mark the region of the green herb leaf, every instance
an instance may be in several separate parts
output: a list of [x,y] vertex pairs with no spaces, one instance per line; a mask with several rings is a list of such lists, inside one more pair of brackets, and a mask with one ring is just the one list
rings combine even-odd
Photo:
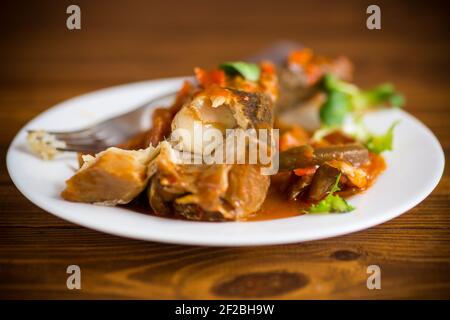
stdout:
[[346,202],[346,200],[342,198],[338,195],[334,195],[334,193],[340,190],[338,186],[339,181],[342,174],[339,174],[336,179],[336,181],[331,190],[329,194],[322,200],[316,204],[312,205],[306,212],[311,214],[330,213],[343,213],[353,211],[355,208]]
[[344,120],[346,115],[350,110],[350,106],[348,96],[344,93],[337,91],[332,91],[328,94],[326,102],[321,106],[319,114],[322,123],[328,126],[338,126],[342,124]]
[[390,104],[394,107],[398,107],[399,108],[403,107],[405,103],[405,99],[403,95],[399,94],[393,94],[389,99]]
[[399,121],[395,121],[390,127],[385,134],[380,135],[376,136],[371,136],[366,143],[367,149],[375,153],[379,154],[385,151],[394,149],[393,148],[393,136],[396,125],[398,125]]
[[359,88],[355,85],[343,81],[331,74],[326,74],[323,79],[323,86],[325,90],[325,91],[329,92],[333,91],[337,91],[351,95],[358,94],[359,92]]
[[233,75],[239,74],[241,75],[247,80],[253,81],[257,81],[259,80],[261,71],[259,66],[257,64],[249,63],[238,61],[234,62],[226,62],[219,65],[219,68],[225,71],[226,74]]
[[332,133],[336,132],[341,131],[339,128],[335,127],[322,126],[320,129],[316,130],[311,138],[311,142],[319,142],[323,140],[323,138]]
[[365,109],[369,107],[375,107],[383,105],[389,105],[393,107],[402,107],[404,104],[404,97],[396,92],[394,87],[391,83],[386,83],[369,90],[361,91],[360,93],[360,97],[358,97],[358,103],[355,105],[355,109]]
[[321,123],[328,126],[338,126],[342,125],[345,115],[350,112],[360,112],[372,108],[376,108],[382,106],[402,107],[405,102],[404,97],[396,92],[392,84],[386,83],[369,90],[362,90],[353,84],[341,80],[335,76],[327,73],[322,80],[322,87],[327,95],[327,99],[321,107],[320,114]]

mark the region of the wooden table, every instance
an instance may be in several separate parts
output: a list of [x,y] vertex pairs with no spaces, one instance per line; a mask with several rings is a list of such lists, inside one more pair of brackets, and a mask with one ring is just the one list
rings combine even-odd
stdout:
[[[152,3],[146,1],[78,2],[82,12],[82,31],[68,31],[65,25],[67,4],[47,1],[0,4],[1,47],[0,54],[0,146],[3,160],[12,137],[25,123],[54,104],[77,95],[112,85],[148,79],[189,74],[195,65],[212,66],[219,62],[246,56],[279,39],[299,41],[323,53],[333,55],[345,52],[357,65],[357,83],[367,86],[390,80],[408,97],[407,110],[424,122],[437,135],[448,157],[450,153],[450,121],[448,17],[449,4],[430,1],[420,5],[407,1],[379,3],[382,11],[382,30],[370,31],[365,26],[367,4],[359,1],[340,3],[311,1],[307,3],[281,1],[211,2],[165,0]],[[286,298],[301,299],[450,298],[450,174],[448,167],[437,189],[418,206],[398,218],[373,228],[345,236],[299,244],[245,248],[215,248],[160,244],[125,239],[80,227],[50,215],[28,201],[13,186],[2,160],[0,172],[0,298],[66,298],[71,299],[112,298]],[[78,264],[82,271],[82,290],[66,290],[66,266]],[[382,271],[382,290],[366,289],[367,265],[378,264]]]

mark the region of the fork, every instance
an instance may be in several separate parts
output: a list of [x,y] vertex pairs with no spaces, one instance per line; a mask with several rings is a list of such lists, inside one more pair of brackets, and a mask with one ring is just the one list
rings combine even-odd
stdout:
[[[145,102],[128,112],[112,117],[79,130],[59,132],[61,131],[45,131],[59,141],[64,142],[65,146],[56,148],[58,151],[69,152],[88,152],[88,153],[101,151],[111,146],[117,145],[126,141],[148,128],[148,126],[142,125],[142,119],[146,116],[150,121],[149,110],[159,101],[176,96],[177,91],[173,91],[153,98]],[[27,130],[28,134],[40,131],[42,130]]]
[[[174,91],[151,99],[130,111],[122,114],[102,121],[83,129],[72,131],[63,132],[53,131],[45,131],[49,134],[54,136],[56,140],[61,141],[65,143],[65,147],[57,148],[57,150],[67,152],[98,152],[115,145],[125,142],[140,132],[148,128],[142,127],[142,120],[145,115],[149,117],[148,113],[157,101],[174,97],[177,91]],[[302,47],[295,42],[283,41],[272,45],[245,60],[249,62],[258,62],[262,60],[270,60],[279,66],[291,50]],[[29,134],[39,130],[27,130]]]

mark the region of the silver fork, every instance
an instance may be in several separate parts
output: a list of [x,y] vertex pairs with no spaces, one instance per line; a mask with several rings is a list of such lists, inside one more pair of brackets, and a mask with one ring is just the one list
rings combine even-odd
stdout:
[[[83,129],[72,131],[63,132],[45,131],[52,135],[58,140],[66,144],[65,148],[58,148],[59,151],[78,152],[97,152],[126,141],[141,132],[149,128],[151,124],[149,110],[150,112],[157,102],[161,102],[175,96],[175,91],[151,99],[130,111],[125,113],[105,120]],[[269,60],[274,62],[275,64],[280,65],[290,51],[302,47],[294,42],[283,41],[276,43],[257,54],[244,60],[251,62],[258,62],[262,60]],[[143,125],[144,116],[148,118],[147,124]],[[28,130],[29,134],[39,130]]]
[[[54,136],[57,140],[65,143],[65,148],[57,148],[57,150],[67,152],[96,152],[101,151],[107,148],[124,142],[130,139],[137,134],[144,131],[150,127],[150,112],[153,106],[157,105],[161,107],[164,106],[163,101],[175,96],[178,91],[173,91],[160,96],[155,97],[145,102],[128,112],[107,119],[85,128],[79,130],[62,132],[56,131],[45,131]],[[36,132],[41,130],[27,130],[28,133]]]

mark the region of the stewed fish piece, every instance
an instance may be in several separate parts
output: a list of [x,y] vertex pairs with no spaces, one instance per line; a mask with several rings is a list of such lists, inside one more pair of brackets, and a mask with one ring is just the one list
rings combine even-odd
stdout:
[[208,130],[213,129],[219,130],[224,137],[227,129],[236,129],[234,128],[249,129],[272,128],[274,120],[273,103],[266,94],[255,92],[248,92],[235,89],[225,88],[216,85],[212,85],[197,93],[191,101],[183,106],[183,107],[175,116],[172,122],[172,132],[176,132],[180,129],[189,134],[189,139],[182,139],[182,150],[198,154],[204,153],[204,147],[209,142],[204,140],[205,134]]
[[84,163],[81,167],[70,179],[66,181],[66,189],[60,194],[64,199],[69,201],[93,203],[108,205],[124,204],[128,203],[144,190],[147,185],[150,175],[148,171],[148,165],[157,153],[156,149],[152,147],[146,149],[131,151],[112,147],[101,152],[95,156],[88,155],[84,156]]
[[153,174],[148,190],[148,194],[150,205],[155,213],[169,216],[180,215],[192,220],[241,220],[259,209],[266,196],[270,181],[268,176],[261,175],[257,165],[201,164],[186,164],[180,163],[179,154],[177,150],[172,149],[168,142],[162,142],[159,154],[151,164]]
[[297,107],[301,104],[310,99],[318,93],[318,85],[325,74],[330,73],[343,80],[351,80],[353,76],[353,66],[350,60],[342,55],[335,58],[331,58],[318,55],[308,48],[294,51],[287,57],[285,65],[278,70],[278,76],[280,87],[280,97],[277,107],[278,111],[284,111],[288,109]]

